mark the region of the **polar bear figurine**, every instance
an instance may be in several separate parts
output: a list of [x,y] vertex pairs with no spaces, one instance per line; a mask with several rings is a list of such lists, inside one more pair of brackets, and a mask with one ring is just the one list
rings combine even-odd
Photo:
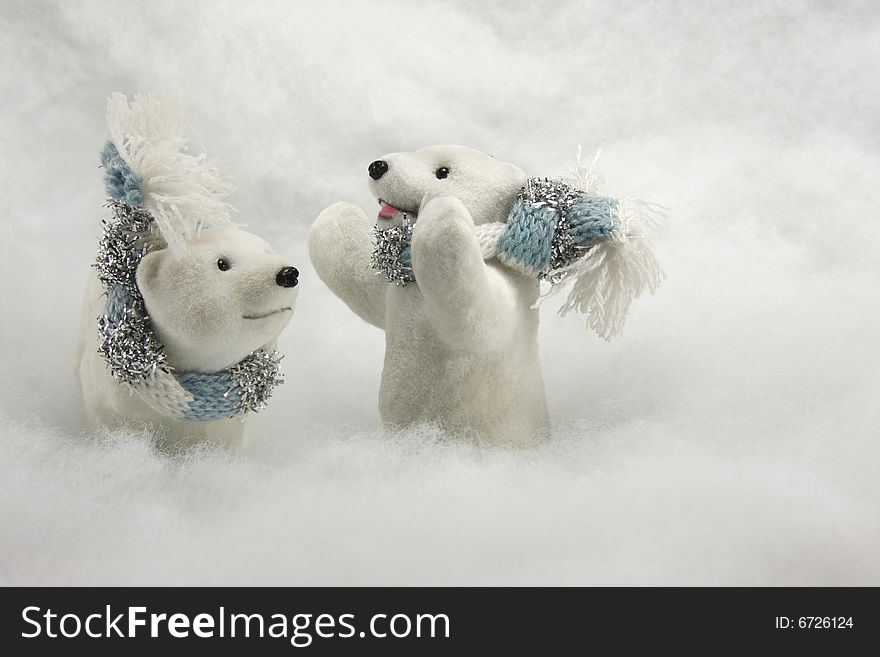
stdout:
[[[170,373],[165,375],[167,387],[174,388],[177,381],[184,380],[192,391],[200,375],[206,376],[232,368],[254,352],[273,353],[277,337],[291,318],[297,294],[298,271],[288,259],[276,254],[266,242],[252,233],[229,227],[211,227],[187,241],[181,256],[164,247],[147,253],[136,267],[136,280],[153,333],[162,346]],[[124,425],[147,425],[161,433],[161,444],[178,447],[205,441],[232,447],[241,446],[245,439],[243,416],[208,418],[163,411],[155,399],[146,400],[139,386],[129,386],[116,379],[99,351],[98,317],[106,312],[107,296],[97,275],[92,275],[84,304],[81,325],[79,377],[89,426],[118,427]]]
[[244,416],[263,407],[281,379],[275,341],[293,313],[299,271],[260,238],[235,226],[230,218],[234,208],[225,201],[233,186],[214,160],[188,153],[179,98],[137,94],[132,101],[118,92],[107,100],[108,141],[100,155],[111,218],[106,219],[84,304],[80,328],[78,372],[87,419],[91,426],[149,425],[161,434],[161,446],[179,447],[205,440],[236,447],[244,443]]
[[370,189],[379,202],[378,228],[412,224],[411,265],[414,283],[394,286],[370,268],[374,245],[373,227],[362,209],[343,201],[323,210],[310,231],[309,250],[315,269],[325,284],[364,320],[386,331],[386,351],[379,395],[379,412],[384,425],[393,429],[424,422],[435,423],[452,433],[470,433],[491,444],[529,444],[546,433],[549,422],[538,349],[539,281],[492,260],[484,260],[474,225],[505,221],[527,178],[522,169],[466,147],[441,145],[383,156],[369,165]]

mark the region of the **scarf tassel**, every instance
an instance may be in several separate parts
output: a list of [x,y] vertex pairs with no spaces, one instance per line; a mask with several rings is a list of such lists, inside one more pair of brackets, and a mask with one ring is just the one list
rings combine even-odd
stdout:
[[[539,299],[538,304],[568,288],[568,294],[558,313],[563,316],[573,311],[586,315],[588,327],[605,340],[621,334],[630,306],[644,291],[655,292],[664,276],[655,255],[650,236],[660,225],[665,212],[662,206],[637,200],[620,200],[592,195],[562,180],[532,178],[514,205],[506,223],[476,227],[482,242],[490,242],[483,249],[485,255],[496,258],[508,266],[526,275],[546,281],[551,286]],[[502,231],[488,226],[504,226]]]
[[551,288],[539,298],[540,303],[571,286],[558,314],[564,316],[571,311],[586,315],[588,327],[605,340],[621,334],[631,303],[647,290],[653,295],[665,276],[657,260],[650,237],[652,232],[659,226],[665,212],[661,206],[635,200],[622,200],[616,202],[612,211],[613,226],[608,235],[581,247],[582,255],[563,267],[550,273]]

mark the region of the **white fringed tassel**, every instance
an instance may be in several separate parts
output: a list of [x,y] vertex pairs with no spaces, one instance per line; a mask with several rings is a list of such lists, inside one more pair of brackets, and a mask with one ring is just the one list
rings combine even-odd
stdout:
[[598,168],[598,164],[602,151],[598,149],[589,167],[583,164],[582,159],[582,146],[579,144],[577,148],[577,154],[576,165],[574,169],[569,166],[569,176],[566,176],[574,186],[586,194],[592,196],[598,195],[599,188],[602,182],[602,178]]
[[650,236],[665,215],[662,206],[635,200],[620,200],[618,204],[611,238],[598,242],[587,250],[586,254],[558,272],[561,276],[540,299],[553,296],[571,284],[566,300],[558,312],[563,316],[573,310],[587,316],[587,326],[605,340],[621,334],[630,306],[644,291],[655,292],[664,275],[655,256]]
[[111,138],[121,157],[143,181],[140,188],[145,207],[152,215],[163,237],[172,251],[179,254],[183,251],[185,240],[192,237],[203,227],[232,224],[231,217],[232,207],[223,200],[233,191],[232,183],[224,177],[217,166],[203,154],[195,157],[186,153],[186,140],[183,136],[178,97],[158,98],[148,95],[136,95],[130,105],[125,95],[116,92],[107,102],[107,121]]

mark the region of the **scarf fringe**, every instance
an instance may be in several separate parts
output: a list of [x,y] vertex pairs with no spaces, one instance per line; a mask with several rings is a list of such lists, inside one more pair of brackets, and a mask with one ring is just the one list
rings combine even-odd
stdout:
[[[551,285],[539,298],[536,307],[569,288],[565,300],[557,313],[564,316],[573,311],[586,316],[586,326],[606,341],[621,334],[632,302],[647,291],[653,294],[665,277],[655,255],[651,237],[662,225],[667,212],[663,206],[635,199],[623,199],[615,202],[611,210],[612,228],[609,236],[584,247],[580,256],[568,265],[545,273],[544,280]],[[569,169],[568,183],[588,196],[597,197],[602,180],[598,170],[599,150],[588,167],[582,160],[582,148],[578,146],[576,167]],[[480,225],[475,227],[483,258],[489,260],[499,255],[499,243],[507,227],[507,223],[500,222]],[[515,259],[505,258],[504,263],[529,277],[537,274]]]
[[[656,258],[651,236],[661,228],[667,209],[660,205],[633,199],[621,199],[612,213],[614,225],[610,238],[598,242],[585,249],[586,253],[568,266],[556,271],[550,289],[539,298],[538,305],[572,285],[558,314],[565,317],[572,310],[587,316],[586,326],[607,341],[612,337],[621,335],[630,306],[645,290],[654,294],[665,276]],[[576,166],[569,169],[569,181],[588,196],[596,196],[603,181],[598,165],[602,151],[598,148],[589,166],[584,164],[582,147],[578,144]]]
[[231,214],[234,210],[224,199],[234,190],[231,182],[225,178],[216,163],[204,155],[194,156],[186,153],[186,140],[183,135],[178,97],[158,98],[148,95],[136,95],[131,103],[122,93],[115,93],[107,100],[107,121],[111,139],[121,157],[135,175],[141,179],[140,188],[144,208],[149,211],[172,252],[179,255],[185,251],[185,241],[195,235],[201,228],[220,225],[232,225]]
[[615,226],[609,239],[603,240],[585,249],[585,254],[566,267],[554,272],[556,280],[539,300],[539,304],[571,285],[565,301],[558,312],[563,317],[573,310],[587,316],[586,326],[607,341],[612,337],[621,335],[630,306],[645,290],[654,293],[665,276],[655,256],[651,236],[660,226],[666,210],[661,206],[642,201],[626,199],[619,201],[614,216]]

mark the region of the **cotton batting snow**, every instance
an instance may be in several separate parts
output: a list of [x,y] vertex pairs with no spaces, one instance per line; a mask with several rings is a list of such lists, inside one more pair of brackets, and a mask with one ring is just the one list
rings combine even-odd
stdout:
[[[3,371],[0,408],[0,584],[583,584],[880,585],[880,282],[877,210],[880,205],[880,85],[872,64],[880,58],[880,10],[869,4],[832,7],[763,3],[693,7],[680,3],[536,3],[484,7],[462,2],[274,4],[156,3],[150,6],[104,2],[5,4],[0,11],[0,157],[4,227],[0,246]],[[379,155],[435,143],[462,143],[521,166],[529,175],[564,175],[580,142],[586,153],[602,148],[603,194],[657,201],[670,209],[657,249],[668,278],[656,294],[636,301],[622,337],[606,343],[584,328],[582,318],[543,310],[539,345],[554,430],[551,441],[530,449],[489,448],[453,440],[429,427],[388,436],[378,427],[377,394],[384,347],[382,333],[357,319],[319,281],[306,256],[307,228],[324,207],[342,198],[374,212],[365,167]],[[223,159],[237,183],[235,218],[291,258],[302,274],[296,314],[280,340],[287,382],[251,424],[252,445],[243,453],[204,449],[177,456],[157,452],[140,432],[86,433],[74,373],[76,321],[105,211],[98,155],[107,138],[103,103],[113,91],[171,93],[181,90],[194,150]]]

